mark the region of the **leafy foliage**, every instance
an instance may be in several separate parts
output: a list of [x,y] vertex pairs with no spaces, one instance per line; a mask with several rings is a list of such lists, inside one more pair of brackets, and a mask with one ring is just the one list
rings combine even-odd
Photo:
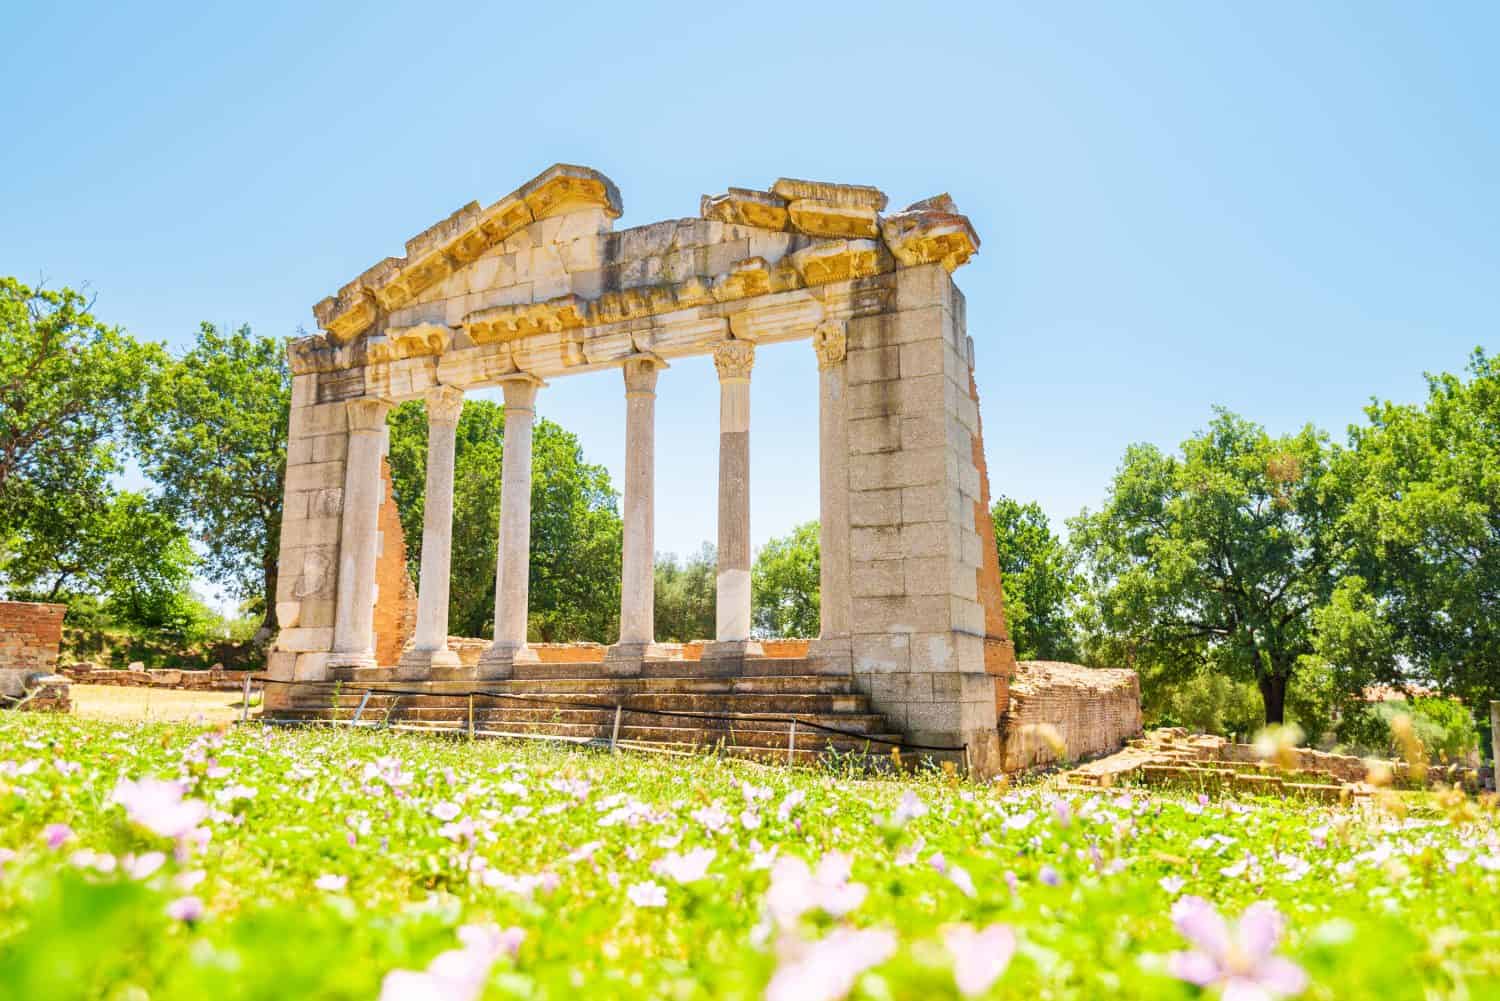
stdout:
[[1076,662],[1080,658],[1072,609],[1083,587],[1072,550],[1052,531],[1047,516],[1036,501],[1024,504],[1002,495],[990,507],[997,545],[1008,627],[1018,658]]
[[247,326],[226,334],[204,322],[187,354],[155,371],[147,397],[132,416],[133,437],[145,470],[159,488],[162,500],[175,515],[193,525],[205,551],[204,572],[264,610],[263,638],[276,628],[275,603],[290,401],[290,375],[282,342],[254,335]]
[[820,634],[820,569],[819,524],[813,521],[796,526],[788,536],[770,539],[756,555],[751,574],[753,618],[757,634],[768,638],[779,637],[813,638]]
[[717,553],[714,544],[705,542],[699,551],[680,561],[673,554],[657,554],[654,567],[654,620],[657,639],[664,642],[685,642],[710,638],[715,635]]
[[[613,642],[618,628],[622,526],[615,492],[604,467],[585,462],[577,437],[550,420],[540,419],[533,431],[529,634],[533,640],[552,642],[587,640]],[[492,634],[504,437],[504,407],[489,400],[467,400],[457,427],[450,624],[453,634],[481,637]],[[390,417],[390,465],[395,498],[406,541],[412,579],[419,577],[423,527],[427,440],[426,404],[415,400],[395,408]]]

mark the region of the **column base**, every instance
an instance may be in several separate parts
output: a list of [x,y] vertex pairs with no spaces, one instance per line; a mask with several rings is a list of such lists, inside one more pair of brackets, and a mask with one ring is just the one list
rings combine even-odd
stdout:
[[822,675],[851,675],[853,671],[852,638],[847,636],[814,639],[809,644],[807,657],[812,673]]
[[619,642],[607,648],[604,660],[605,675],[615,677],[631,677],[640,675],[645,661],[667,659],[670,655],[666,647],[654,642]]
[[481,654],[476,670],[476,677],[480,680],[502,680],[510,678],[514,675],[514,667],[518,664],[535,664],[540,662],[537,653],[527,645],[495,642]]
[[455,669],[461,666],[460,660],[456,652],[445,647],[440,649],[421,649],[411,648],[404,651],[396,667],[395,678],[402,680],[421,680],[429,678],[435,670]]
[[354,678],[356,671],[363,669],[370,669],[378,666],[375,657],[369,653],[343,653],[335,652],[329,656],[325,664],[329,677],[335,680],[350,680]]
[[743,666],[746,659],[752,657],[763,657],[764,649],[760,642],[752,640],[718,640],[705,644],[700,661],[700,674],[707,676],[732,676],[743,673]]

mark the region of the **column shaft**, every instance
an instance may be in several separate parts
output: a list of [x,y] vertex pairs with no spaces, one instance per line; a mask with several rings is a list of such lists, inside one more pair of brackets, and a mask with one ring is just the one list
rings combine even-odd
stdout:
[[375,666],[373,625],[378,549],[378,513],[382,495],[380,465],[385,446],[388,402],[364,398],[347,404],[349,435],[346,457],[340,536],[339,572],[333,646],[329,667],[352,668]]
[[529,597],[529,551],[530,541],[532,441],[536,394],[541,382],[530,375],[509,378],[502,383],[505,400],[505,425],[495,607],[495,640],[481,658],[481,677],[505,677],[516,659],[527,659],[526,650]]
[[754,342],[732,339],[719,345],[714,355],[721,386],[718,518],[718,555],[716,605],[716,639],[719,643],[746,644],[751,634],[749,470],[750,375],[754,360]]
[[620,646],[641,655],[654,641],[654,412],[657,373],[664,363],[650,355],[627,360],[623,370],[626,387],[626,462],[623,507],[623,532]]
[[453,387],[436,387],[427,393],[428,440],[423,538],[416,628],[411,648],[401,658],[402,675],[420,677],[432,667],[457,667],[460,659],[447,646],[451,576],[452,524],[456,446],[456,428],[463,403],[463,392]]

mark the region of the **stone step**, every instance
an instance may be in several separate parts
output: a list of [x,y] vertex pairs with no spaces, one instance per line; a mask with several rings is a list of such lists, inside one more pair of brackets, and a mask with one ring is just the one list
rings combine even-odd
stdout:
[[[618,740],[629,743],[670,744],[701,748],[714,747],[779,750],[784,756],[789,739],[788,731],[740,730],[718,730],[681,726],[627,726],[622,724]],[[476,718],[475,731],[488,735],[509,735],[526,737],[547,736],[608,742],[613,729],[609,724],[585,726],[553,723],[528,723],[482,721]],[[889,753],[890,744],[874,740],[900,742],[900,735],[875,733],[862,738],[801,729],[796,734],[795,749],[817,753],[831,747],[843,751],[866,751],[870,753]],[[466,726],[455,722],[419,719],[393,721],[393,725],[406,729],[420,729],[461,735],[466,733]]]
[[[627,709],[685,711],[710,713],[817,714],[864,714],[870,711],[868,697],[860,694],[784,693],[716,693],[648,692],[609,696],[569,691],[530,692],[518,699],[487,699],[481,696],[475,698],[476,708],[488,701],[497,707],[504,702],[511,708],[535,708],[544,710],[568,708],[568,703],[583,703],[575,708],[612,710],[616,702]],[[366,712],[384,711],[394,698],[400,706],[416,701],[428,708],[468,708],[468,696],[435,694],[393,696],[372,694],[366,704]],[[332,704],[351,709],[359,705],[363,697],[360,693],[348,693],[332,697],[304,696],[295,704],[305,708],[321,708]]]
[[[614,710],[495,709],[475,709],[476,726],[501,727],[513,725],[560,726],[578,726],[596,729],[613,726]],[[668,726],[741,732],[761,732],[785,736],[788,730],[787,716],[776,714],[737,714],[726,720],[665,716],[627,711],[621,713],[621,726]],[[884,716],[869,714],[793,714],[811,732],[819,732],[811,726],[829,727],[854,734],[881,734],[887,729]],[[391,722],[420,721],[467,725],[467,707],[436,707],[417,703],[411,706],[399,706],[388,716]],[[352,706],[335,709],[304,707],[279,710],[276,718],[303,721],[352,721],[355,711]],[[385,708],[373,709],[367,705],[360,721],[367,723],[381,723],[387,719]]]
[[[660,692],[679,694],[752,694],[756,693],[825,694],[856,694],[849,678],[801,674],[752,677],[717,678],[582,678],[518,679],[485,682],[355,683],[337,689],[339,696],[361,697],[366,689],[378,694],[381,689],[420,690],[434,694],[460,694],[472,691],[510,694],[553,693],[565,692],[582,696],[596,695],[607,696]],[[336,689],[328,687],[321,693],[330,697]]]
[[[476,685],[485,687],[510,681],[545,680],[615,680],[602,662],[555,662],[515,665],[511,679],[483,680],[475,678],[473,669],[449,669],[438,672],[431,680]],[[809,658],[748,658],[733,665],[734,676],[741,678],[762,678],[791,676],[850,677],[848,673],[824,674]],[[715,670],[711,665],[694,660],[645,661],[637,678],[652,679],[705,679],[714,677]],[[391,667],[355,668],[346,680],[354,684],[402,684]]]

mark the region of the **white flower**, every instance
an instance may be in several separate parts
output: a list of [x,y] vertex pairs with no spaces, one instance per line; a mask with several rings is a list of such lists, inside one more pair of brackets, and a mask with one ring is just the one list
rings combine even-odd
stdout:
[[627,895],[631,902],[638,907],[647,908],[665,907],[667,900],[665,889],[659,884],[653,881],[647,881],[634,884],[627,889]]

